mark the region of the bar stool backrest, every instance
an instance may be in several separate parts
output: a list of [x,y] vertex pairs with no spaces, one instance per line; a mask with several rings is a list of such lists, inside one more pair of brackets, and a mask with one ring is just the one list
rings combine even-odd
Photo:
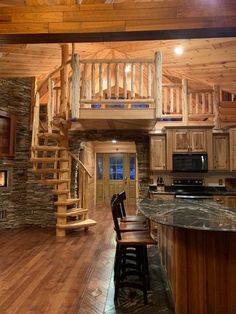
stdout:
[[124,202],[126,199],[126,195],[125,191],[121,191],[123,192],[118,193],[118,196],[120,203],[122,218],[125,217],[126,217],[126,213],[125,209]]
[[119,226],[118,218],[118,214],[116,214],[120,212],[120,208],[119,197],[117,196],[113,202],[111,206],[113,220],[114,224],[114,228],[116,232],[117,238],[119,240],[121,240],[121,234]]

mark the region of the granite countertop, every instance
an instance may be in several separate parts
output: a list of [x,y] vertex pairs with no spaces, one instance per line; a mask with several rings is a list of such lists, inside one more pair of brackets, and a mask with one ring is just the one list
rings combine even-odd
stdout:
[[236,209],[227,207],[212,201],[190,200],[176,199],[168,201],[145,199],[139,202],[137,210],[143,214],[151,220],[160,224],[190,229],[216,231],[227,231],[236,232]]
[[[207,193],[214,195],[230,196],[233,195],[231,196],[236,196],[236,191],[225,191],[218,190],[214,191],[210,191]],[[177,193],[174,191],[157,191],[149,190],[150,195],[151,194],[166,195],[164,194],[169,195],[174,195]]]

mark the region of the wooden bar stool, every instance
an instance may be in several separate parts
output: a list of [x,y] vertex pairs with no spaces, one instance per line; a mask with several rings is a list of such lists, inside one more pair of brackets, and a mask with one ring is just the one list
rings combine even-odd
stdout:
[[[116,233],[116,238],[117,244],[116,251],[114,273],[115,271],[115,293],[114,300],[117,301],[119,293],[119,289],[123,287],[130,287],[142,290],[144,297],[144,303],[147,304],[147,290],[149,286],[148,257],[147,259],[147,245],[155,245],[158,243],[150,237],[149,232],[145,231],[120,232],[120,229],[117,214],[119,206],[120,208],[119,198],[118,196],[112,203],[112,215]],[[133,250],[137,253],[134,254],[135,262],[135,267],[130,270],[129,267],[131,263],[127,263],[127,257],[126,259],[127,250]],[[137,275],[139,280],[139,281],[130,280],[129,275]]]
[[134,222],[147,223],[147,218],[143,216],[139,215],[126,215],[126,212],[124,202],[126,199],[126,195],[125,191],[120,192],[122,193],[118,193],[119,203],[120,201],[121,212],[122,218],[121,216],[121,221],[124,222]]

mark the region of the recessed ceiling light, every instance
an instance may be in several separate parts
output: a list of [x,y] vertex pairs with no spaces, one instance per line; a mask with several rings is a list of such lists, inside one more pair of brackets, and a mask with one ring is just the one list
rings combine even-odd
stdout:
[[174,50],[175,54],[180,55],[182,55],[184,50],[182,46],[177,46],[177,48],[176,46]]
[[117,142],[114,138],[112,141],[112,143],[116,143]]

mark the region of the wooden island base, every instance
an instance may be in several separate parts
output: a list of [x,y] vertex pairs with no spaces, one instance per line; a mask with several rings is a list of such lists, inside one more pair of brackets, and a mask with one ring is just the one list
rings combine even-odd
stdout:
[[161,252],[163,266],[167,274],[170,287],[172,291],[176,313],[187,314],[236,314],[236,232],[212,231],[208,231],[188,229],[158,224],[160,252]]

